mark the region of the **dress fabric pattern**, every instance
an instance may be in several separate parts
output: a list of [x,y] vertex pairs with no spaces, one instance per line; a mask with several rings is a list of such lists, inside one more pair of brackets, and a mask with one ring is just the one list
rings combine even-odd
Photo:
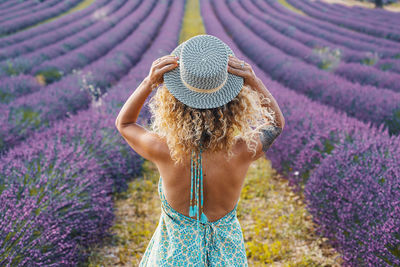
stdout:
[[162,186],[162,177],[160,176],[158,187],[158,191],[161,201],[161,216],[157,227],[140,262],[139,267],[164,266],[248,266],[242,230],[236,214],[238,202],[235,206],[233,210],[215,222],[200,222],[195,219],[182,214],[174,210],[168,203],[163,193]]

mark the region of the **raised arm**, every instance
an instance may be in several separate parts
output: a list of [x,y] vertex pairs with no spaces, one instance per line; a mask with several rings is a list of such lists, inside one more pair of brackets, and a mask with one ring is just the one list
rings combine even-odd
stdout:
[[275,125],[266,125],[262,128],[260,136],[259,142],[256,149],[256,155],[251,157],[251,160],[256,160],[264,155],[271,146],[276,139],[281,133],[283,130],[285,122],[283,115],[275,99],[265,86],[261,80],[257,76],[253,82],[249,85],[260,94],[271,99],[270,103],[262,103],[262,107],[268,108],[272,109],[275,113]]
[[276,116],[275,120],[276,126],[272,125],[266,125],[262,130],[262,135],[260,135],[260,140],[262,144],[262,151],[265,153],[270,147],[275,140],[281,133],[284,127],[285,121],[282,113],[275,99],[265,86],[261,80],[257,76],[253,85],[252,83],[251,85],[255,90],[264,96],[269,98],[272,101],[268,104],[264,103],[261,105],[264,107],[268,107],[274,111]]
[[[275,118],[274,125],[265,125],[262,129],[255,157],[251,156],[251,160],[255,160],[262,156],[269,149],[272,144],[282,131],[285,123],[283,115],[274,97],[270,93],[263,83],[255,74],[250,64],[247,63],[235,57],[230,55],[228,62],[228,72],[240,76],[244,78],[244,84],[253,87],[251,88],[261,95],[270,99],[270,103],[262,103],[262,107],[268,108],[272,109],[275,113]],[[239,144],[244,145],[240,137],[239,140]],[[250,155],[246,154],[245,158],[248,159]]]

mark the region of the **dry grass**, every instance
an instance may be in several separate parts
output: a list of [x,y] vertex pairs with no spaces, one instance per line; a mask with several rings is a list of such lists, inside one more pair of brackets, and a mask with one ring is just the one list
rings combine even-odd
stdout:
[[200,11],[199,1],[197,0],[186,0],[185,12],[184,15],[182,23],[182,28],[180,33],[179,42],[180,43],[181,43],[199,34],[205,34],[205,30]]

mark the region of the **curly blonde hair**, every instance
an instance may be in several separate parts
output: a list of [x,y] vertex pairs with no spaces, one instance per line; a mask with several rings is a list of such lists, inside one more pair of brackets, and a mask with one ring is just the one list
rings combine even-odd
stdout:
[[192,150],[198,152],[198,145],[202,143],[202,150],[215,152],[223,150],[228,152],[228,159],[234,155],[232,151],[235,139],[236,133],[241,133],[240,137],[244,139],[249,150],[255,154],[257,143],[255,139],[260,132],[261,128],[268,124],[275,125],[275,116],[274,111],[267,107],[261,107],[262,103],[270,103],[270,99],[255,91],[250,86],[244,85],[238,95],[225,105],[216,108],[206,109],[198,109],[189,107],[178,100],[172,95],[164,84],[163,84],[149,101],[149,108],[151,115],[151,120],[150,129],[164,139],[170,149],[171,157],[176,164],[183,163],[185,158],[190,157]]

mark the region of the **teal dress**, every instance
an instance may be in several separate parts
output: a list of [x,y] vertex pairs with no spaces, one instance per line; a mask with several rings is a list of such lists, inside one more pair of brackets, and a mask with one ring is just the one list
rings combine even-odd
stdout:
[[[198,204],[200,205],[198,194],[193,195],[193,191],[198,192],[199,184],[202,186],[202,171],[200,171],[200,176],[196,175],[192,176],[191,189],[191,202],[197,199],[197,205],[190,206],[190,216],[198,215],[196,219],[183,215],[172,208],[168,203],[162,190],[162,179],[161,175],[158,184],[158,191],[161,201],[161,216],[157,227],[140,262],[139,267],[172,266],[248,266],[242,230],[237,217],[237,202],[233,210],[218,220],[210,223],[204,213],[200,214],[196,213]],[[200,163],[201,161],[201,149],[200,151]]]

